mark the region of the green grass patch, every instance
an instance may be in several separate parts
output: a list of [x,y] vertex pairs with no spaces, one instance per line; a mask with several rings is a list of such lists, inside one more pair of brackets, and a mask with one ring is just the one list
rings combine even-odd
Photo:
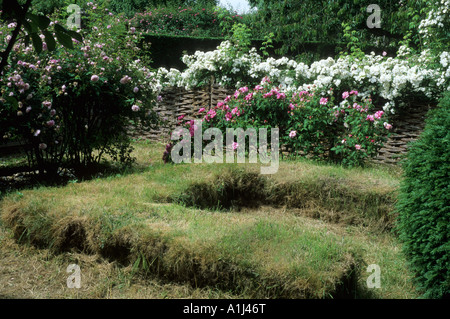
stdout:
[[[127,267],[132,267],[137,273],[155,276],[167,282],[188,284],[194,287],[212,287],[247,298],[329,298],[333,297],[410,298],[415,296],[394,236],[388,231],[390,206],[399,181],[395,171],[387,171],[379,168],[350,170],[334,166],[317,164],[306,161],[282,162],[278,173],[271,176],[257,175],[258,165],[206,164],[164,165],[160,158],[165,145],[136,143],[137,164],[135,168],[124,173],[58,187],[45,187],[9,194],[0,204],[2,224],[10,228],[17,241],[51,249],[55,253],[73,251],[89,254],[96,254]],[[382,290],[370,291],[365,287],[365,265],[378,262],[386,273]],[[328,217],[333,213],[341,217],[335,220]],[[387,227],[374,227],[383,224]]]

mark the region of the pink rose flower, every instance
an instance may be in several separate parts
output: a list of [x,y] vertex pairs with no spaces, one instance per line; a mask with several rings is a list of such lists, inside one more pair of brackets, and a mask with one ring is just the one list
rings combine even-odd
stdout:
[[294,138],[296,136],[297,132],[296,131],[292,131],[289,133],[289,136],[290,138]]
[[49,109],[51,109],[52,103],[49,101],[46,101],[42,102],[42,105],[48,108]]
[[131,82],[131,77],[130,77],[127,75],[125,75],[120,81],[121,84],[126,84],[130,82]]
[[356,143],[355,148],[356,150],[360,150],[361,149],[361,145],[357,144]]
[[328,99],[326,98],[321,98],[319,103],[322,105],[326,105],[328,101]]
[[277,93],[277,99],[285,99],[286,97],[285,93]]
[[210,115],[210,119],[214,118],[216,115],[216,111],[215,110],[211,110],[206,113],[209,115]]
[[97,82],[99,80],[99,76],[97,75],[92,75],[91,78],[92,83],[93,82]]
[[380,119],[384,113],[383,111],[378,111],[374,114],[374,118],[376,119]]
[[367,115],[366,120],[368,120],[372,122],[374,121],[374,116],[372,115]]
[[198,126],[194,124],[191,124],[190,129],[189,127],[190,135],[193,136],[194,136],[195,132],[196,130],[197,132]]

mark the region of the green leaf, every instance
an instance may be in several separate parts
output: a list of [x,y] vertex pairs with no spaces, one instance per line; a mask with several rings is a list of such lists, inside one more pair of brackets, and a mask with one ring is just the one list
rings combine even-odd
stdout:
[[76,40],[81,42],[83,41],[83,37],[78,33],[74,31],[70,30],[67,29],[58,24],[55,25],[55,30],[58,41],[66,47],[71,48],[73,48],[72,38],[76,39]]
[[44,16],[40,15],[36,17],[38,17],[38,25],[41,30],[43,30],[43,31],[47,29],[50,23],[50,19]]
[[43,44],[41,39],[37,33],[31,33],[30,35],[32,40],[34,49],[35,49],[38,54],[41,53]]
[[70,30],[66,30],[66,33],[73,38],[80,42],[83,42],[83,38],[81,34],[80,34],[75,31]]
[[36,15],[31,13],[27,13],[26,16],[26,18],[30,19],[32,22],[34,24],[40,28],[42,30],[46,30],[50,23],[50,19],[42,15]]
[[56,30],[56,27],[55,29],[56,37],[59,43],[68,48],[73,49],[73,46],[72,39],[67,33],[59,31]]
[[28,47],[30,43],[30,36],[28,33],[25,37],[24,43],[26,48],[27,47]]
[[37,32],[37,28],[36,25],[32,24],[31,22],[31,25],[28,21],[24,20],[23,21],[23,25],[26,31],[30,34],[34,32]]
[[55,24],[54,27],[54,28],[56,32],[60,32],[67,33],[68,30],[59,24]]
[[56,46],[56,42],[52,34],[48,31],[43,31],[44,37],[45,35],[45,39],[47,46],[48,50],[51,51],[55,50]]
[[18,102],[16,98],[14,97],[7,96],[6,98],[5,96],[5,100],[12,106],[14,110],[18,108]]

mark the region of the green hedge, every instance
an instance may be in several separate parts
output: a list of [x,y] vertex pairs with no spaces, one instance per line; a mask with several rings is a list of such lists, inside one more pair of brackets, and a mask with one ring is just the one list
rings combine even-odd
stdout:
[[437,108],[429,113],[425,128],[419,139],[411,146],[406,160],[403,166],[405,178],[400,193],[397,208],[399,213],[398,224],[400,238],[404,244],[404,251],[409,259],[411,268],[415,273],[418,287],[423,290],[425,298],[450,298],[450,188],[449,184],[450,180],[450,92],[447,92]]
[[[220,43],[226,38],[208,37],[176,36],[170,35],[146,35],[144,41],[151,44],[150,49],[152,60],[152,67],[156,68],[161,67],[183,70],[186,66],[181,60],[183,54],[193,54],[197,51],[210,51],[215,50]],[[314,42],[302,43],[302,52],[305,57],[309,57],[311,61],[315,59],[321,59],[336,55],[342,48],[341,44]],[[274,42],[273,44],[274,48],[267,51],[272,57],[277,57],[276,50],[282,46],[282,43]],[[265,40],[255,39],[251,41],[253,47],[260,48]]]

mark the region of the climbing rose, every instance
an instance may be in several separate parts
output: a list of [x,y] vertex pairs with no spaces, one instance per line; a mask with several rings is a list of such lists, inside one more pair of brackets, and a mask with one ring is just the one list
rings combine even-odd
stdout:
[[125,75],[120,81],[121,84],[126,84],[130,82],[131,82],[131,77],[130,77],[127,75]]

